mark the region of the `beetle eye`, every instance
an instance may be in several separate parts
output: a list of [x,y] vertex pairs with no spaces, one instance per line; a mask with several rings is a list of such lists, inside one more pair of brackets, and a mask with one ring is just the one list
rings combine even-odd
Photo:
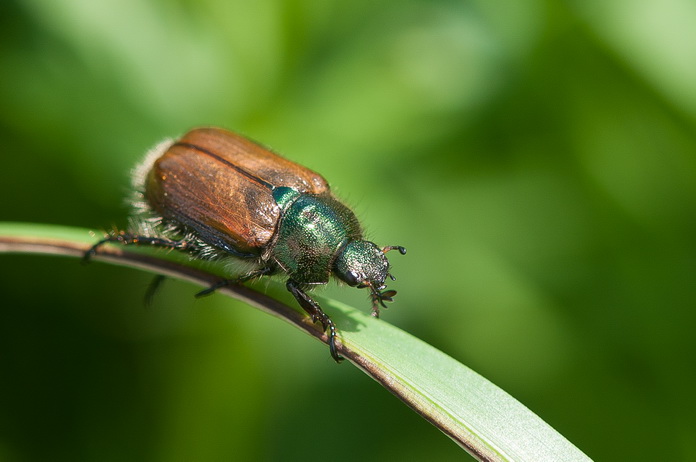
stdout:
[[358,285],[358,281],[359,275],[352,271],[350,271],[346,273],[345,282],[349,284],[350,286],[354,286]]

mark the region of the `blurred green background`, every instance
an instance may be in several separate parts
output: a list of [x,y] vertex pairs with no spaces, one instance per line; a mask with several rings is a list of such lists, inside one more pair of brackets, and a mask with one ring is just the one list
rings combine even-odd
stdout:
[[[696,460],[696,341],[696,4],[689,0],[638,1],[355,0],[227,1],[219,0],[5,0],[0,3],[0,220],[40,222],[104,229],[127,225],[129,170],[152,144],[198,125],[218,125],[239,131],[324,174],[339,195],[355,208],[375,243],[407,246],[409,255],[392,257],[399,295],[383,318],[447,352],[515,396],[591,457],[605,460],[677,460]],[[464,454],[450,440],[349,364],[335,365],[324,346],[270,316],[220,296],[194,300],[195,286],[170,281],[150,310],[142,307],[142,296],[151,276],[134,270],[49,257],[2,255],[0,259],[0,461],[327,460],[456,460]],[[332,286],[324,293],[369,311],[365,292]]]

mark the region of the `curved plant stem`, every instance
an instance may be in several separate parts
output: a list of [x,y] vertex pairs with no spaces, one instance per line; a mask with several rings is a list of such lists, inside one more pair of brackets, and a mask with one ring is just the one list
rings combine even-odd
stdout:
[[[339,329],[341,341],[337,344],[340,354],[357,366],[443,432],[479,460],[506,461],[589,461],[588,457],[532,412],[498,387],[447,355],[389,324],[338,302],[317,297],[325,307],[329,307]],[[88,230],[34,224],[0,223],[0,253],[33,253],[81,258],[97,238]],[[221,277],[198,268],[195,261],[183,261],[176,252],[154,254],[150,249],[104,245],[92,259],[146,270],[196,283],[208,288]],[[241,300],[284,320],[325,343],[328,336],[302,312],[273,298],[243,286],[232,285],[220,289],[219,292]]]

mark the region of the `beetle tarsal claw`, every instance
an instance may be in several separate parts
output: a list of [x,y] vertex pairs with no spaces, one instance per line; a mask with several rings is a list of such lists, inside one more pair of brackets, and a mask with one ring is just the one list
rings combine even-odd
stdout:
[[195,294],[195,297],[198,298],[204,297],[212,294],[221,288],[226,287],[236,282],[235,280],[227,279],[222,279],[212,285],[206,289],[202,290]]
[[370,287],[371,291],[372,307],[372,311],[371,315],[374,317],[379,318],[380,305],[384,309],[388,308],[385,302],[393,302],[393,297],[398,293],[394,290],[388,290],[381,292],[373,287]]

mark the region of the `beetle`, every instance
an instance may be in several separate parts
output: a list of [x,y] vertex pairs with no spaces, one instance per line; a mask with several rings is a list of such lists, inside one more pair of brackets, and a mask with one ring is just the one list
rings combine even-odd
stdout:
[[332,275],[349,286],[369,289],[373,316],[379,317],[379,308],[392,301],[397,291],[384,289],[387,276],[393,279],[386,253],[394,249],[405,255],[406,249],[400,246],[380,247],[365,239],[359,222],[354,213],[333,195],[326,180],[314,171],[295,163],[240,135],[220,128],[194,128],[176,141],[166,140],[151,150],[133,173],[134,207],[131,229],[110,234],[93,245],[85,254],[86,261],[106,242],[117,242],[127,245],[148,245],[184,251],[196,257],[211,259],[234,258],[253,262],[253,269],[233,279],[224,279],[196,295],[207,295],[224,286],[264,276],[287,274],[286,287],[315,323],[320,322],[329,339],[330,354],[337,362],[342,359],[336,347],[337,330],[333,321],[307,293],[314,287],[328,283]]

